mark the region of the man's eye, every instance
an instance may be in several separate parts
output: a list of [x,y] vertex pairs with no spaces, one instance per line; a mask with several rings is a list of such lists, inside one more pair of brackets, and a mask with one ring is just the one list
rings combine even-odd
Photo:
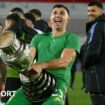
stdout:
[[64,15],[66,13],[62,12],[60,14]]
[[53,14],[57,14],[57,12],[53,12]]
[[88,12],[95,12],[95,10],[88,10]]
[[92,12],[95,12],[95,10],[92,10]]

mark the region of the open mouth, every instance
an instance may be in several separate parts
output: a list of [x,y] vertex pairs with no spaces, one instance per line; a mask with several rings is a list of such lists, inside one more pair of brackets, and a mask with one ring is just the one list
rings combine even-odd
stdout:
[[56,25],[61,25],[62,24],[62,20],[60,19],[55,19],[54,21]]

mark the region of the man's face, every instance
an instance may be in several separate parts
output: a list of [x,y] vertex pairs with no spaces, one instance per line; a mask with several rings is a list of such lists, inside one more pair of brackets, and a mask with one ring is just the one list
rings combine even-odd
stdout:
[[13,20],[7,19],[5,21],[5,29],[7,29],[11,27],[13,22],[11,21]]
[[62,7],[58,8],[54,8],[52,12],[50,17],[51,27],[54,29],[61,29],[66,28],[67,23],[69,22],[70,18],[66,10]]
[[98,16],[102,15],[103,12],[102,9],[98,8],[100,7],[94,6],[88,6],[88,13],[89,21],[92,21],[98,17]]
[[34,26],[31,20],[27,19],[25,19],[26,25],[31,28],[34,28]]

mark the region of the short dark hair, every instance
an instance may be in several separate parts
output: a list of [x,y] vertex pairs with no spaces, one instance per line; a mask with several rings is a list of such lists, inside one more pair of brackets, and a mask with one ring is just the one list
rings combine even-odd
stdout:
[[34,25],[35,25],[36,21],[36,20],[33,15],[32,13],[25,13],[24,16],[25,18],[31,20]]
[[16,23],[20,22],[21,19],[19,15],[15,13],[14,14],[10,14],[5,18],[8,20],[12,20]]
[[103,10],[103,6],[101,2],[97,0],[91,2],[87,5],[90,6],[96,6],[101,9]]
[[31,9],[29,12],[40,17],[42,16],[42,14],[40,10],[38,9]]
[[61,4],[57,4],[53,6],[53,10],[55,8],[61,8],[61,7],[65,9],[67,12],[69,16],[70,14],[69,9],[65,6]]
[[23,9],[19,7],[14,7],[16,8],[11,9],[10,13],[11,11],[12,13],[15,12],[19,12],[23,14],[24,14],[24,13]]

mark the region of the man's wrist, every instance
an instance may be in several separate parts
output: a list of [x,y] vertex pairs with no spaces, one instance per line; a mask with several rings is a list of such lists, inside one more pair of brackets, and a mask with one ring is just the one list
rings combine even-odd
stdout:
[[41,64],[42,68],[43,71],[45,69],[48,68],[48,64],[49,63],[45,62]]

